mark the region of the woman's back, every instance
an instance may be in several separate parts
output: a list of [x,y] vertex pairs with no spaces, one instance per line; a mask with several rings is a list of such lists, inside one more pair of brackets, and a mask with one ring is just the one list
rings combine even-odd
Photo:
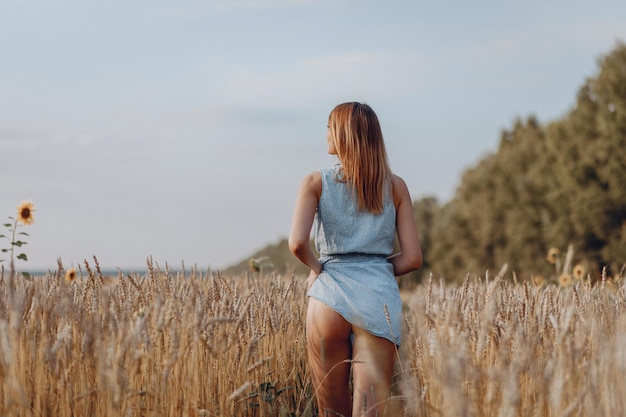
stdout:
[[314,230],[317,251],[323,256],[345,254],[366,254],[388,256],[392,254],[394,243],[396,214],[391,189],[391,182],[386,186],[383,213],[377,214],[358,209],[355,197],[347,183],[336,180],[340,174],[340,164],[330,168],[321,170],[322,182],[322,191],[316,215]]

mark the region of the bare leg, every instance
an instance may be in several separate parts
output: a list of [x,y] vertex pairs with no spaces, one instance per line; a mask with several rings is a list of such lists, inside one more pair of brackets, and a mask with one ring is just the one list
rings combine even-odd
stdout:
[[320,416],[326,417],[343,416],[348,417],[352,415],[352,402],[349,388],[351,349],[351,338],[352,326],[339,314],[318,300],[310,298],[308,306],[306,324],[307,348],[310,368],[319,410]]
[[355,335],[353,347],[354,358],[353,369],[354,400],[353,407],[353,417],[372,416],[383,416],[387,401],[390,396],[396,353],[396,346],[387,339],[375,336],[362,329],[354,327],[353,331]]

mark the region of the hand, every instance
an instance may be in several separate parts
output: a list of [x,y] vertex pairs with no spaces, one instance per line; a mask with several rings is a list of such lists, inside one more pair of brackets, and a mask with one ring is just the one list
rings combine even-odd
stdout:
[[318,273],[313,270],[311,270],[307,280],[306,292],[308,293],[308,292],[315,281],[319,276],[319,273]]

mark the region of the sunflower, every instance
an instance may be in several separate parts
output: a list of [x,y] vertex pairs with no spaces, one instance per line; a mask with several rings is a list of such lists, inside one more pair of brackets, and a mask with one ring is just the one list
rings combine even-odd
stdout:
[[578,264],[574,267],[573,271],[573,275],[576,280],[578,280],[582,279],[586,271],[585,270],[584,266],[582,264]]
[[570,285],[572,281],[572,280],[571,276],[568,274],[562,274],[559,279],[559,283],[561,287],[566,287]]
[[555,264],[558,258],[560,252],[558,248],[554,247],[553,247],[551,248],[550,248],[547,255],[547,259],[549,263],[554,264]]
[[75,268],[70,268],[70,269],[66,271],[65,278],[66,282],[71,283],[76,280],[77,274]]
[[34,223],[34,218],[33,213],[35,210],[34,204],[30,201],[22,201],[17,207],[17,221],[23,225],[28,226]]
[[251,272],[259,272],[260,270],[260,266],[256,259],[252,258],[251,258],[248,263],[249,268]]
[[531,278],[532,281],[535,286],[540,287],[545,283],[545,279],[540,275],[533,275]]
[[616,290],[616,285],[612,277],[607,277],[606,282],[606,287],[612,290]]

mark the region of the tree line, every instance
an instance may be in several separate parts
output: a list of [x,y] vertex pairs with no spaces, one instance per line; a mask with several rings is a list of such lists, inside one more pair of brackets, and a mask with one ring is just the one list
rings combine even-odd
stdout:
[[453,198],[443,205],[430,196],[414,202],[414,210],[423,243],[425,263],[423,269],[412,277],[421,280],[426,273],[452,280],[462,279],[468,274],[483,275],[487,269],[496,272],[506,263],[509,271],[524,279],[537,274],[549,278],[557,274],[553,263],[548,262],[547,255],[551,248],[558,249],[563,257],[569,244],[575,249],[573,262],[582,265],[590,279],[599,279],[604,268],[608,276],[620,274],[626,261],[626,45],[620,41],[612,51],[598,60],[598,73],[585,81],[578,91],[574,107],[562,118],[542,125],[535,116],[517,120],[511,128],[502,132],[498,148],[464,173]]

